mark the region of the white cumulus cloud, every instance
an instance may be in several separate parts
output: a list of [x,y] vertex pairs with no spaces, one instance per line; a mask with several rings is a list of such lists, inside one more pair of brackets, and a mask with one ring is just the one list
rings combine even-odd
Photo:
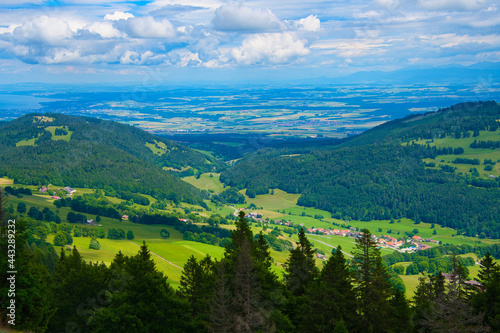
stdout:
[[224,5],[215,10],[215,16],[212,22],[216,30],[223,31],[246,32],[259,32],[278,31],[283,28],[283,23],[268,9],[256,9],[245,6]]
[[112,23],[110,22],[94,22],[86,27],[86,29],[92,33],[94,33],[98,34],[103,38],[113,38],[122,37],[125,35],[124,34],[114,27]]
[[319,31],[321,26],[320,21],[317,17],[316,15],[310,15],[307,17],[296,21],[296,25],[298,29],[301,29],[307,31]]
[[305,41],[296,39],[294,34],[289,32],[285,32],[281,33],[266,33],[253,35],[247,38],[242,42],[241,46],[232,50],[231,54],[235,61],[240,64],[248,65],[267,62],[273,64],[281,64],[289,62],[299,57],[304,56],[310,53],[310,51],[305,45]]
[[134,15],[130,13],[126,12],[122,12],[116,11],[112,14],[106,14],[104,18],[106,20],[115,21],[122,20],[126,20],[134,17]]
[[131,18],[126,21],[121,20],[116,22],[115,26],[119,29],[123,31],[129,36],[135,38],[170,38],[175,36],[175,30],[172,24],[169,20],[165,19],[158,21],[149,15],[144,17],[139,17]]
[[14,40],[21,43],[38,42],[44,42],[50,44],[56,44],[61,41],[72,37],[73,32],[67,22],[55,17],[41,16],[31,21],[25,23],[20,26],[16,27],[12,33]]

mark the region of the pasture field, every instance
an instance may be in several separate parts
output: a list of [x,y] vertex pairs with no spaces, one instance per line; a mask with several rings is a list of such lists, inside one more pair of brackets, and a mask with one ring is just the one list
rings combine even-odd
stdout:
[[215,193],[219,193],[224,190],[224,186],[219,180],[220,173],[203,173],[198,180],[195,176],[192,176],[183,178],[183,180],[198,188],[203,190],[212,191]]
[[27,140],[22,140],[18,142],[16,142],[16,147],[27,146],[34,146],[36,138],[32,138]]
[[[66,126],[49,126],[44,129],[52,134],[52,140],[64,140],[69,142],[70,139],[73,132],[69,130]],[[35,140],[38,138],[33,138],[26,140],[22,140],[16,143],[16,147],[25,146],[34,146],[35,144]],[[55,134],[55,130],[57,129],[64,129],[69,133],[65,135],[57,136]]]
[[[217,259],[221,258],[224,250],[223,248],[211,245],[183,240],[180,232],[176,231],[173,227],[157,225],[141,225],[132,223],[127,221],[117,222],[102,222],[103,228],[118,228],[122,229],[126,232],[131,229],[135,237],[132,241],[126,240],[97,239],[101,245],[101,250],[89,249],[90,237],[73,237],[74,244],[85,260],[95,262],[104,262],[107,266],[111,263],[118,251],[122,251],[124,255],[132,256],[137,254],[143,241],[145,241],[158,268],[161,271],[169,278],[169,281],[174,288],[178,288],[183,266],[188,258],[192,255],[199,259],[208,254]],[[170,233],[170,237],[163,240],[160,236],[160,229],[167,229]],[[53,234],[48,237],[47,241],[52,243],[54,235]],[[60,247],[56,247],[56,251],[60,251]]]
[[[52,134],[52,140],[64,140],[69,142],[71,138],[73,132],[69,130],[67,126],[49,126],[44,129]],[[58,129],[63,129],[67,131],[69,133],[65,135],[56,136],[55,134],[55,130]]]
[[[434,169],[438,169],[440,164],[445,164],[456,168],[456,173],[471,174],[470,169],[472,168],[476,168],[481,178],[487,178],[491,175],[500,176],[500,162],[493,166],[493,170],[485,172],[483,163],[485,159],[490,159],[494,162],[500,161],[500,149],[486,149],[470,148],[470,144],[475,140],[480,141],[500,141],[500,131],[480,131],[479,136],[475,137],[462,138],[458,139],[454,138],[448,138],[429,140],[423,140],[413,141],[417,144],[435,146],[438,148],[449,147],[456,148],[460,147],[464,149],[464,153],[459,155],[439,155],[434,159],[427,158],[427,159],[422,160],[427,163],[434,162],[436,166]],[[481,163],[480,165],[465,164],[455,164],[451,162],[457,158],[479,159]]]
[[400,276],[403,281],[406,288],[406,296],[409,300],[413,299],[417,286],[419,282],[418,278],[423,276],[421,275],[400,275]]
[[1,177],[3,178],[0,178],[0,185],[4,186],[7,185],[12,185],[14,184],[13,180],[5,177]]

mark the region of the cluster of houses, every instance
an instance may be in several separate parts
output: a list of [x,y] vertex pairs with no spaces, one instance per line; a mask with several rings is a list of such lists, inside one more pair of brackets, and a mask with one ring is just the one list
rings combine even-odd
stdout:
[[439,244],[439,241],[430,239],[424,239],[420,236],[416,235],[406,241],[406,242],[400,239],[397,239],[391,236],[384,235],[379,237],[377,241],[379,245],[399,250],[402,252],[409,251],[413,251],[426,250],[432,247],[428,244],[424,243],[434,243]]
[[[439,241],[431,239],[424,239],[420,236],[416,235],[406,240],[400,239],[387,235],[378,236],[372,235],[374,241],[378,243],[380,247],[385,247],[400,251],[400,252],[415,251],[430,249],[432,247],[427,243],[432,243],[439,244]],[[337,229],[315,228],[308,228],[306,232],[312,234],[331,235],[336,236],[358,238],[362,232],[356,230],[353,226],[348,229]],[[262,215],[255,212],[250,212],[245,215],[245,217],[254,219],[258,221],[262,221]],[[284,220],[275,220],[269,223],[280,225],[290,226],[294,223]]]
[[[68,186],[66,188],[65,186],[62,190],[66,191],[70,196],[75,192],[77,191]],[[50,193],[49,190],[50,189],[46,186],[43,186],[39,188],[39,192],[42,193]],[[62,198],[58,196],[57,196],[55,191],[52,191],[52,198],[57,200],[60,199]]]
[[[387,235],[378,236],[372,235],[374,241],[378,243],[380,247],[390,248],[401,252],[425,250],[432,248],[428,243],[432,243],[439,244],[439,241],[431,239],[424,239],[420,236],[416,235],[406,240],[400,239]],[[352,227],[349,229],[336,229],[314,228],[308,228],[307,232],[311,234],[333,235],[337,236],[357,238],[360,237],[361,232],[356,230],[356,228]]]
[[340,230],[341,229],[336,229],[314,228],[308,228],[307,231],[309,233],[316,234],[333,235],[345,237],[357,237],[359,233],[355,229],[355,228]]
[[258,212],[252,212],[245,215],[246,218],[251,218],[257,220],[261,219],[262,217],[262,215],[257,213]]

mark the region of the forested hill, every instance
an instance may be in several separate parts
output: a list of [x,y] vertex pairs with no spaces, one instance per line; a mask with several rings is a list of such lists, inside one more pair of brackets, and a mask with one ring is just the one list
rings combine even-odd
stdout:
[[[386,123],[329,149],[300,154],[285,150],[268,149],[248,156],[221,174],[221,181],[231,186],[250,189],[257,193],[265,193],[268,188],[278,188],[289,192],[302,194],[298,201],[299,205],[310,206],[330,211],[334,217],[344,219],[369,220],[407,217],[414,220],[440,224],[458,229],[463,233],[472,236],[484,232],[489,237],[500,238],[500,199],[499,178],[486,178],[467,173],[461,175],[448,165],[441,167],[428,167],[423,160],[447,154],[460,154],[464,150],[439,148],[430,144],[413,144],[413,140],[426,139],[430,142],[438,138],[460,142],[461,138],[477,136],[483,130],[500,140],[497,119],[500,120],[500,107],[494,102],[459,104],[438,112],[414,115]],[[486,150],[482,156],[490,151],[495,154],[495,150]]]
[[449,137],[458,138],[463,137],[464,133],[468,133],[473,134],[478,131],[485,130],[497,130],[499,125],[498,121],[500,118],[500,106],[494,101],[489,101],[485,102],[473,102],[457,104],[447,108],[441,109],[436,112],[419,113],[407,116],[403,118],[390,121],[366,131],[360,135],[352,137],[337,146],[340,147],[357,146],[379,142],[406,142],[419,139],[429,139]]
[[167,169],[192,168],[203,172],[219,170],[223,164],[198,152],[171,141],[150,134],[134,127],[100,119],[43,113],[27,115],[0,125],[0,174],[13,178],[18,183],[38,185],[52,184],[61,186],[106,188],[106,186],[119,190],[145,193],[158,197],[166,197],[194,201],[198,200],[200,194],[198,190],[169,173]]

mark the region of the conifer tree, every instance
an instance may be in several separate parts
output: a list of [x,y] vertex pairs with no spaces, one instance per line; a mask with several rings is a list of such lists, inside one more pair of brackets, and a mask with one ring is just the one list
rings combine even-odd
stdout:
[[353,289],[352,280],[350,272],[340,246],[333,250],[333,252],[321,271],[318,278],[307,290],[306,294],[307,306],[303,306],[301,311],[300,327],[300,331],[305,332],[330,332],[335,329],[340,330],[349,328],[354,329],[354,324],[357,320],[356,310],[357,310],[356,298]]
[[420,325],[420,329],[425,332],[438,332],[443,333],[466,332],[489,332],[489,328],[483,324],[483,314],[475,314],[471,306],[462,298],[457,289],[452,289],[443,297],[437,299],[432,302],[430,311],[424,312],[424,317]]
[[58,308],[49,324],[49,331],[74,330],[89,331],[88,321],[92,317],[93,309],[97,304],[98,295],[100,291],[105,290],[110,278],[110,273],[108,268],[104,264],[90,263],[83,260],[76,247],[74,247],[70,255],[65,254],[64,248],[61,249],[61,255],[54,272],[54,277],[52,286],[54,306]]
[[486,282],[490,281],[494,276],[494,275],[499,273],[500,272],[500,268],[494,260],[495,259],[491,256],[490,252],[487,252],[484,257],[480,262],[480,268],[476,280],[483,283]]
[[[240,212],[235,231],[231,231],[231,242],[226,245],[224,257],[224,264],[232,296],[234,300],[232,308],[233,322],[238,324],[239,329],[245,329],[259,326],[263,329],[270,326],[272,321],[276,320],[285,324],[289,322],[287,318],[283,318],[281,311],[285,301],[282,291],[282,286],[275,273],[271,271],[271,259],[268,245],[263,235],[259,235],[254,239],[251,229],[245,217],[244,212]],[[259,321],[249,326],[247,324],[251,318]],[[251,297],[248,293],[249,290],[253,291]]]
[[392,308],[389,300],[393,294],[386,269],[383,265],[380,251],[376,242],[372,239],[372,235],[369,230],[363,229],[360,236],[356,240],[356,247],[353,253],[355,258],[351,261],[353,268],[353,276],[356,283],[355,290],[359,301],[358,310],[360,314],[359,329],[363,329],[366,332],[387,332],[390,328],[390,319]]
[[178,292],[179,296],[187,300],[191,308],[191,315],[201,324],[202,321],[206,322],[208,319],[208,306],[209,300],[213,291],[214,276],[213,269],[213,262],[210,256],[208,255],[199,261],[193,256],[190,257],[184,266],[180,282],[180,286]]
[[477,280],[482,285],[473,287],[473,290],[471,298],[471,305],[473,306],[476,313],[484,313],[484,318],[483,323],[491,327],[493,332],[500,332],[500,269],[489,252],[488,252],[481,261],[481,266],[478,273]]
[[303,227],[298,234],[300,240],[296,243],[296,247],[291,251],[289,257],[283,266],[285,267],[284,279],[286,287],[296,296],[300,296],[305,293],[307,285],[311,283],[318,275],[318,270],[315,264],[314,254],[315,252],[306,236]]
[[227,243],[225,249],[225,256],[228,260],[228,264],[234,264],[236,260],[237,253],[241,250],[242,246],[245,241],[249,242],[252,248],[254,248],[253,239],[253,235],[250,227],[243,211],[240,211],[238,216],[239,218],[235,223],[236,229],[231,231],[231,242]]
[[452,271],[450,275],[449,293],[455,292],[457,297],[464,299],[468,298],[468,291],[465,282],[468,278],[468,271],[466,267],[461,263],[458,256],[454,252],[452,255]]
[[423,327],[427,314],[432,311],[432,307],[433,303],[444,298],[446,290],[445,287],[445,278],[441,272],[434,275],[429,275],[426,277],[420,277],[413,299],[414,307],[414,313],[413,322],[417,332],[425,329]]
[[241,245],[241,249],[238,253],[234,278],[233,283],[234,311],[234,331],[239,332],[253,332],[263,328],[265,324],[265,318],[261,304],[262,300],[260,296],[260,285],[257,276],[257,271],[252,261],[250,243],[245,240]]
[[208,326],[208,331],[215,333],[227,333],[232,332],[233,324],[234,324],[232,310],[234,301],[231,294],[230,289],[228,276],[226,270],[226,264],[224,259],[216,264],[216,272],[213,297],[210,302],[210,320]]
[[[138,332],[161,332],[167,328],[171,332],[181,332],[194,331],[189,305],[177,298],[163,273],[158,270],[144,241],[138,253],[138,255],[124,259],[122,273],[115,277],[120,282],[115,284],[118,288],[107,292],[110,299],[109,305],[98,308],[92,321],[93,332],[119,333],[131,331]],[[120,263],[116,263],[113,267],[118,268]]]
[[392,319],[391,328],[393,332],[398,333],[408,333],[412,332],[411,318],[412,314],[408,301],[403,291],[395,288],[393,297],[390,301],[393,310],[391,314]]

